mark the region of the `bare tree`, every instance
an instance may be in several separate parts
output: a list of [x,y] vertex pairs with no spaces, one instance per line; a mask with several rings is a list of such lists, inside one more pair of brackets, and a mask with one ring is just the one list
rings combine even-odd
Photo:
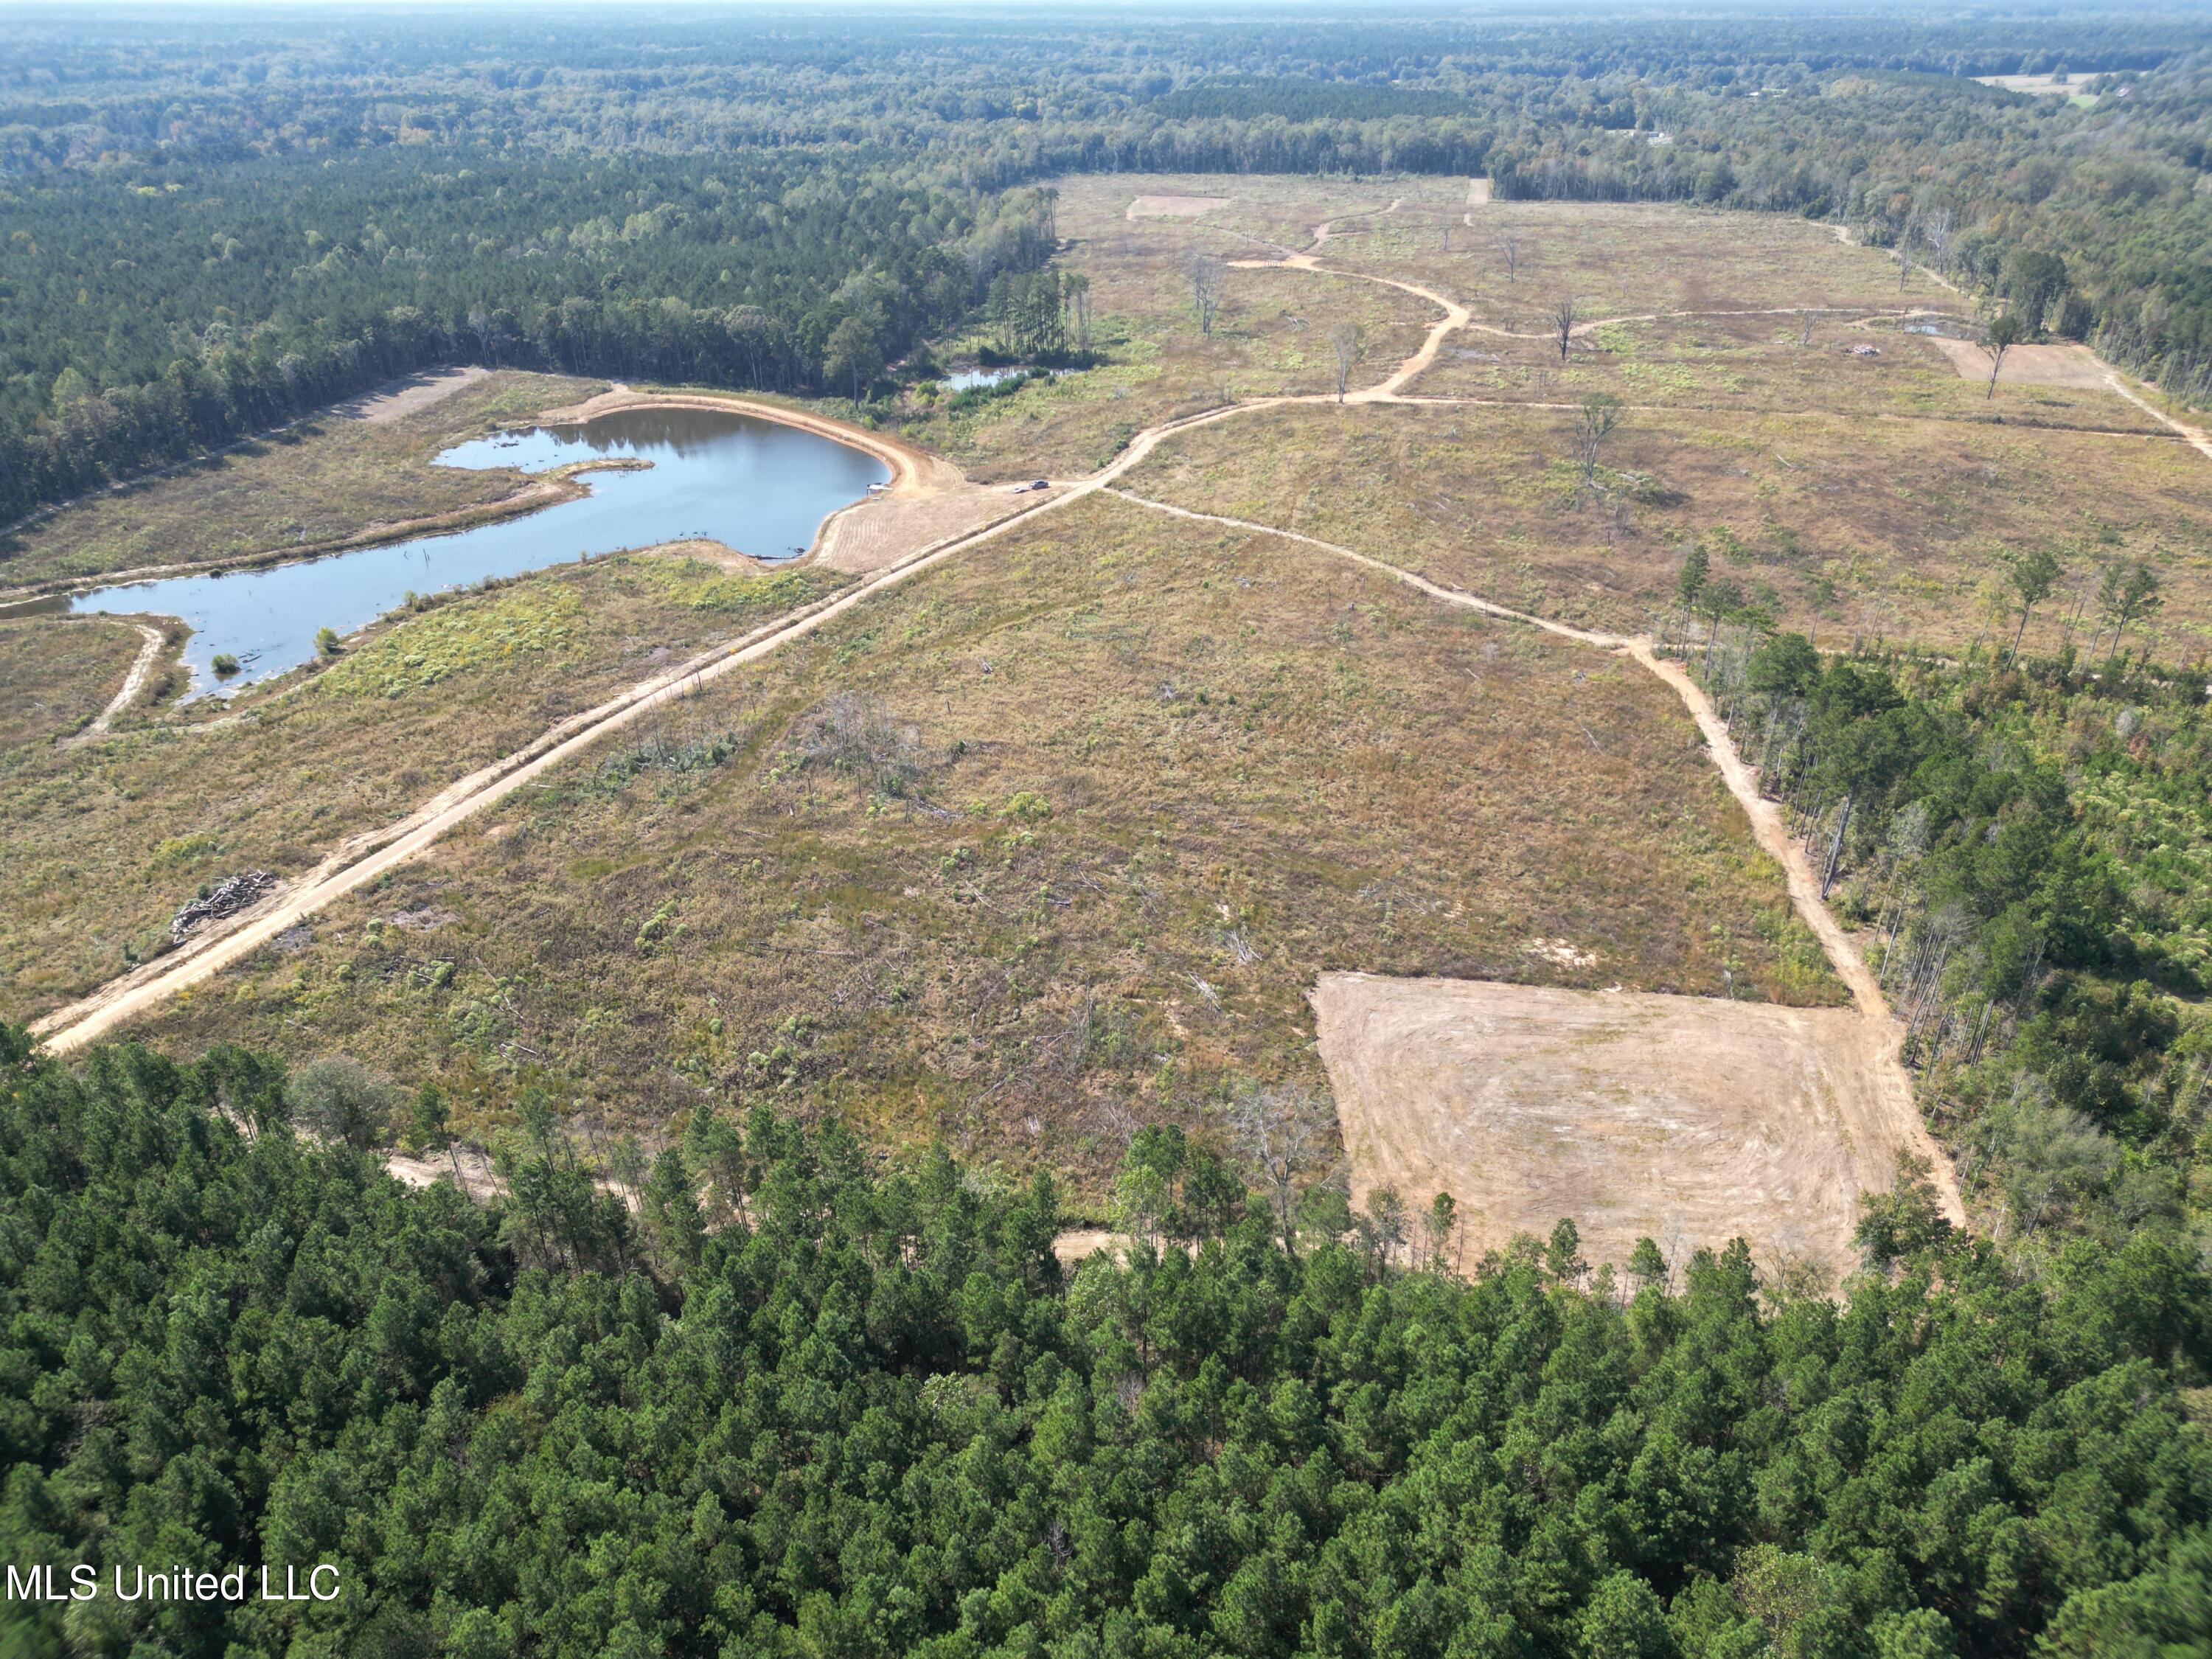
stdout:
[[1078,350],[1086,352],[1090,349],[1091,317],[1089,276],[1079,272],[1070,272],[1064,278],[1064,292],[1073,321]]
[[1500,235],[1498,245],[1509,281],[1517,280],[1517,270],[1522,251],[1522,242],[1517,231],[1508,229]]
[[1209,334],[1220,305],[1225,269],[1221,260],[1212,254],[1201,250],[1194,250],[1189,258],[1188,270],[1194,313],[1200,334]]
[[1561,362],[1567,361],[1577,315],[1577,300],[1571,293],[1561,293],[1555,301],[1551,312],[1551,319],[1556,330]]
[[1797,343],[1802,347],[1809,346],[1815,326],[1820,317],[1826,313],[1820,308],[1808,308],[1802,313]]
[[1333,326],[1328,337],[1333,355],[1337,400],[1341,404],[1346,398],[1352,373],[1358,362],[1361,347],[1361,331],[1356,324],[1346,322]]
[[1923,231],[1923,240],[1934,257],[1936,266],[1939,273],[1948,272],[1948,251],[1954,236],[1956,222],[1954,210],[1946,205],[1935,208],[1925,216]]
[[1911,250],[1913,241],[1918,232],[1919,208],[1917,201],[1910,205],[1898,234],[1895,251],[1899,269],[1899,292],[1904,293],[1911,266]]
[[1286,1251],[1294,1251],[1297,1177],[1311,1164],[1319,1144],[1323,1112],[1314,1090],[1297,1084],[1266,1087],[1255,1083],[1247,1085],[1237,1096],[1230,1116],[1236,1143],[1261,1176]]
[[1585,396],[1575,414],[1572,436],[1575,455],[1585,490],[1593,485],[1602,446],[1617,427],[1622,410],[1619,400],[1608,393],[1594,392]]

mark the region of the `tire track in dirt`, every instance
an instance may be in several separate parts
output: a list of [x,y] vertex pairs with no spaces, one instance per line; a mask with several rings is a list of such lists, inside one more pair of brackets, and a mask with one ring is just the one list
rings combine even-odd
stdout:
[[162,632],[148,623],[133,622],[143,641],[127,673],[120,690],[82,731],[62,742],[60,747],[73,748],[97,739],[109,732],[112,720],[126,709],[142,692],[167,641]]

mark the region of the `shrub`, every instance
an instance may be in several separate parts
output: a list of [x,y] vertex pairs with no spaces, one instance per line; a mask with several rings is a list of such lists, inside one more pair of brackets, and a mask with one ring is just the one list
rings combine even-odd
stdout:
[[915,729],[896,724],[875,701],[854,693],[840,692],[800,716],[795,722],[777,775],[823,768],[852,778],[866,789],[898,799],[919,795],[923,770]]

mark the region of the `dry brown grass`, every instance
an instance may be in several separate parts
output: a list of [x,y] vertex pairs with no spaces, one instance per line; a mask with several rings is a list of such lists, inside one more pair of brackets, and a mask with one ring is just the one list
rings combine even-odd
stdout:
[[[295,877],[351,836],[401,817],[451,781],[528,742],[557,720],[714,640],[738,635],[836,582],[813,572],[750,578],[659,558],[625,558],[559,568],[379,629],[318,678],[297,674],[243,695],[228,712],[205,702],[177,717],[133,712],[109,738],[64,751],[33,746],[0,754],[0,787],[9,805],[0,819],[0,1018],[22,1020],[82,994],[160,947],[170,914],[203,884],[252,867]],[[9,627],[50,630],[40,647],[64,649],[73,665],[101,626],[48,621]],[[104,625],[136,646],[135,630]]]
[[0,751],[52,740],[82,728],[95,716],[121,687],[143,641],[137,629],[126,623],[103,617],[70,618],[33,617],[0,621]]
[[[1382,578],[1274,538],[1221,533],[1095,498],[933,571],[706,690],[679,731],[739,732],[738,752],[707,771],[572,768],[535,797],[518,797],[374,894],[329,911],[304,949],[222,975],[154,1026],[185,1048],[233,1036],[301,1055],[344,1049],[404,1076],[441,1075],[487,1115],[532,1074],[601,1105],[663,1118],[717,1092],[843,1109],[884,1139],[937,1136],[1096,1176],[1141,1116],[1198,1113],[1237,1076],[1315,1075],[1306,990],[1327,968],[1717,993],[1727,981],[1777,1000],[1830,1001],[1840,994],[1669,693],[1628,662],[1436,605]],[[428,911],[453,918],[437,931],[369,930],[372,918]]]
[[[2054,426],[2142,434],[2178,442],[2168,428],[2105,385],[2091,358],[2079,348],[2064,348],[2073,371],[2063,384],[2050,380],[2002,380],[1995,399],[1985,397],[1986,361],[1977,346],[1905,331],[1896,320],[1860,312],[1818,314],[1806,338],[1802,314],[1685,317],[1601,324],[1577,336],[1564,363],[1554,343],[1464,331],[1451,340],[1437,364],[1410,389],[1415,396],[1559,404],[1602,392],[1636,406],[1678,409],[1686,413],[1794,412],[2002,425]],[[1963,349],[1984,363],[1980,380],[1964,378],[1944,349]],[[1949,441],[1940,429],[1925,434],[1931,446]]]
[[2063,601],[2045,605],[2029,633],[2031,645],[2056,648],[2081,584],[2094,582],[2099,560],[2124,556],[2150,558],[2166,580],[2166,636],[2179,648],[2212,623],[2212,525],[2204,514],[2205,462],[2179,441],[2045,429],[1804,416],[1632,413],[1605,449],[1607,497],[1583,501],[1569,455],[1569,413],[1526,408],[1297,408],[1267,410],[1177,436],[1134,472],[1130,488],[1180,505],[1291,528],[1351,546],[1497,600],[1566,620],[1637,630],[1668,608],[1684,550],[1694,538],[1712,551],[1714,572],[1771,604],[1784,622],[1819,633],[1965,646],[1985,627],[1982,593],[2007,549],[2049,542],[2072,549]]
[[400,418],[382,422],[349,418],[340,411],[125,490],[100,494],[0,540],[0,587],[151,567],[240,560],[298,546],[319,546],[377,533],[379,528],[499,501],[524,485],[523,476],[510,469],[477,471],[434,466],[430,459],[445,448],[598,390],[601,383],[502,370]]

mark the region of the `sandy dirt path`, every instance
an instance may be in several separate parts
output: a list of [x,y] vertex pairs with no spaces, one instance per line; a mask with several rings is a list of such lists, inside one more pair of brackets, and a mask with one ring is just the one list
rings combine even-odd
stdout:
[[[1297,269],[1318,274],[1372,283],[1412,295],[1439,307],[1445,315],[1431,327],[1422,346],[1381,383],[1348,394],[1341,400],[1348,404],[1397,402],[1403,388],[1434,363],[1448,335],[1473,323],[1469,308],[1430,289],[1419,285],[1362,272],[1348,271],[1320,265],[1312,253],[1289,254],[1278,260],[1230,261],[1233,269]],[[1237,407],[1251,408],[1286,402],[1328,400],[1328,394],[1303,394],[1299,396],[1252,400]]]
[[355,838],[305,876],[169,954],[33,1023],[30,1028],[56,1054],[77,1049],[249,955],[285,931],[390,870],[424,854],[443,836],[601,738],[744,664],[758,661],[873,595],[1016,525],[1090,493],[1094,485],[1042,500],[1027,512],[920,551],[836,596],[737,641],[712,648],[554,726],[534,743],[453,783],[402,821]]
[[2118,370],[2108,369],[2104,377],[2105,383],[2124,398],[2161,422],[2208,458],[2212,458],[2212,434],[2203,428],[2186,423],[2160,410],[2126,385]]
[[114,718],[128,708],[143,691],[167,641],[161,631],[149,623],[134,622],[131,625],[141,634],[143,643],[128,672],[120,689],[95,718],[72,742],[80,742],[106,733]]
[[1387,206],[1340,216],[1337,218],[1322,222],[1316,227],[1310,250],[1317,250],[1339,233],[1336,228],[1338,225],[1352,220],[1380,217],[1396,211],[1401,205],[1402,198],[1394,198]]
[[[444,834],[598,739],[693,687],[769,653],[887,587],[1030,520],[1100,491],[1176,516],[1298,541],[1374,569],[1443,601],[1530,625],[1577,642],[1632,655],[1668,683],[1690,709],[1762,846],[1783,863],[1793,902],[1814,930],[1863,1015],[1869,1064],[1882,1079],[1883,1093],[1934,1170],[1946,1212],[1964,1221],[1954,1173],[1922,1122],[1899,1052],[1899,1034],[1877,983],[1822,902],[1807,860],[1783,830],[1778,808],[1764,799],[1703,691],[1677,666],[1659,659],[1646,641],[1577,628],[1449,588],[1354,550],[1273,526],[1182,508],[1112,488],[1170,436],[1238,415],[1289,404],[1334,401],[1328,394],[1269,397],[1232,403],[1145,429],[1107,466],[1012,516],[922,549],[885,567],[837,597],[702,656],[562,723],[526,748],[456,783],[400,823],[354,842],[306,878],[204,938],[34,1023],[31,1029],[58,1052],[76,1048],[246,955],[287,928],[397,865],[422,855]],[[744,409],[870,449],[893,467],[896,488],[926,491],[965,476],[940,458],[798,411],[739,398],[699,398],[705,407]],[[1445,312],[1419,349],[1382,382],[1344,400],[1365,404],[1413,403],[1400,390],[1434,362],[1446,337],[1473,322],[1467,308],[1430,289],[1394,279],[1323,268],[1310,254],[1285,253],[1276,264],[1378,283],[1423,298]],[[626,405],[609,399],[654,401],[621,386],[564,415]]]

